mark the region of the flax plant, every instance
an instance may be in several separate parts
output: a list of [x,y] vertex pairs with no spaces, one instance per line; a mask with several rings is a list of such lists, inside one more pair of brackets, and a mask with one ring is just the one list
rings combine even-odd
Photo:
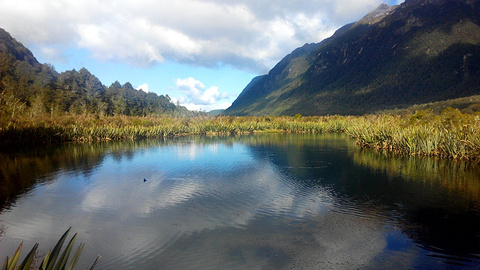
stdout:
[[[63,245],[71,228],[69,228],[62,236],[53,249],[47,253],[37,269],[42,270],[70,270],[74,269],[77,262],[85,244],[81,243],[71,258],[70,257],[77,234],[73,236],[65,248],[62,253],[60,253]],[[34,268],[35,264],[35,258],[39,245],[38,243],[35,244],[20,265],[17,266],[21,251],[23,247],[23,243],[21,243],[11,258],[7,256],[3,264],[2,270],[12,270],[16,269],[21,270],[26,270]],[[99,255],[90,269],[94,269],[100,259]],[[66,263],[70,260],[69,264]]]

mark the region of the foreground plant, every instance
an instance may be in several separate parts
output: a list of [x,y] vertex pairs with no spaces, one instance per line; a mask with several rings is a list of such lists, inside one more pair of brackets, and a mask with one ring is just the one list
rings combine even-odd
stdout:
[[[72,270],[77,263],[83,248],[85,244],[81,243],[78,247],[69,264],[67,265],[77,234],[73,236],[66,247],[60,255],[60,252],[69,232],[71,228],[69,228],[62,236],[53,249],[48,252],[37,269],[42,270],[59,270],[61,269]],[[21,264],[17,268],[17,264],[23,244],[21,243],[14,254],[11,258],[7,257],[3,265],[2,270],[12,270],[16,269],[21,270],[26,270],[30,269],[35,259],[35,257],[39,244],[35,244]],[[100,258],[99,255],[90,269],[94,269]]]

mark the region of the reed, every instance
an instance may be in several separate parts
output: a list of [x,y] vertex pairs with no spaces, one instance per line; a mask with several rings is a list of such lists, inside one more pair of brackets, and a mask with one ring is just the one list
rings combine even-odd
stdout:
[[346,130],[346,133],[355,138],[360,146],[391,151],[395,153],[406,155],[427,156],[434,156],[466,160],[480,161],[480,115],[464,114],[457,110],[448,109],[438,116],[430,112],[421,112],[411,115],[400,116],[396,115],[366,116],[357,118]]
[[316,116],[304,117],[300,115],[275,117],[269,116],[234,117],[229,116],[184,118],[174,117],[133,117],[119,116],[107,117],[95,115],[81,115],[69,114],[61,116],[52,116],[46,115],[35,118],[19,118],[6,123],[0,123],[0,145],[22,145],[52,143],[71,141],[85,142],[89,141],[130,140],[146,138],[164,138],[188,135],[231,135],[261,132],[303,133],[320,133],[343,132],[356,139],[358,145],[392,152],[404,155],[431,156],[480,161],[480,115],[465,114],[455,109],[447,109],[440,114],[435,114],[430,111],[422,111],[400,115],[330,116]]

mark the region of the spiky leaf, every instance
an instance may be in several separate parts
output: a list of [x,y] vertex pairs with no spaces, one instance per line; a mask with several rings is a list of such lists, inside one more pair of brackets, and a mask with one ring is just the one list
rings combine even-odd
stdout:
[[98,255],[95,261],[91,267],[90,270],[93,270],[98,263],[101,258],[101,257],[102,256]]
[[67,267],[66,270],[73,270],[74,268],[84,247],[84,245],[82,242],[79,247],[77,249],[76,253],[75,253],[71,262]]
[[39,245],[37,242],[32,249],[30,251],[19,267],[18,269],[21,270],[26,270],[30,269],[30,265],[32,264],[35,254]]
[[71,239],[69,243],[62,254],[58,260],[58,262],[54,269],[55,270],[59,270],[64,268],[70,255],[71,251],[77,235],[77,233],[75,233],[75,234]]
[[17,262],[20,255],[21,250],[23,246],[23,242],[22,242],[17,249],[14,255],[10,261],[8,263],[8,270],[14,270]]
[[48,261],[47,265],[46,270],[52,270],[54,266],[61,249],[69,232],[71,228],[71,226],[62,236],[55,246]]
[[48,263],[52,250],[49,250],[45,256],[39,269],[40,270],[45,270],[47,267]]
[[2,270],[8,270],[8,265],[9,257],[7,256],[5,260],[3,265]]

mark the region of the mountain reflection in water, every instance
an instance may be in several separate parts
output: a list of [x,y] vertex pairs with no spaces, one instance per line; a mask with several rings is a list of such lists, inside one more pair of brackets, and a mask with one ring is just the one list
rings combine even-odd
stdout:
[[421,268],[477,268],[480,263],[480,174],[477,165],[462,162],[410,157],[397,157],[355,147],[353,141],[342,134],[308,135],[263,134],[229,137],[187,137],[171,139],[83,144],[69,144],[0,154],[0,197],[5,207],[0,217],[7,229],[0,245],[2,256],[10,255],[22,240],[27,248],[38,242],[45,251],[54,245],[62,230],[71,226],[79,235],[79,241],[87,243],[80,262],[87,266],[99,252],[103,258],[99,265],[101,269],[145,269],[158,268],[189,269],[222,268],[229,269],[336,268],[344,269]]

